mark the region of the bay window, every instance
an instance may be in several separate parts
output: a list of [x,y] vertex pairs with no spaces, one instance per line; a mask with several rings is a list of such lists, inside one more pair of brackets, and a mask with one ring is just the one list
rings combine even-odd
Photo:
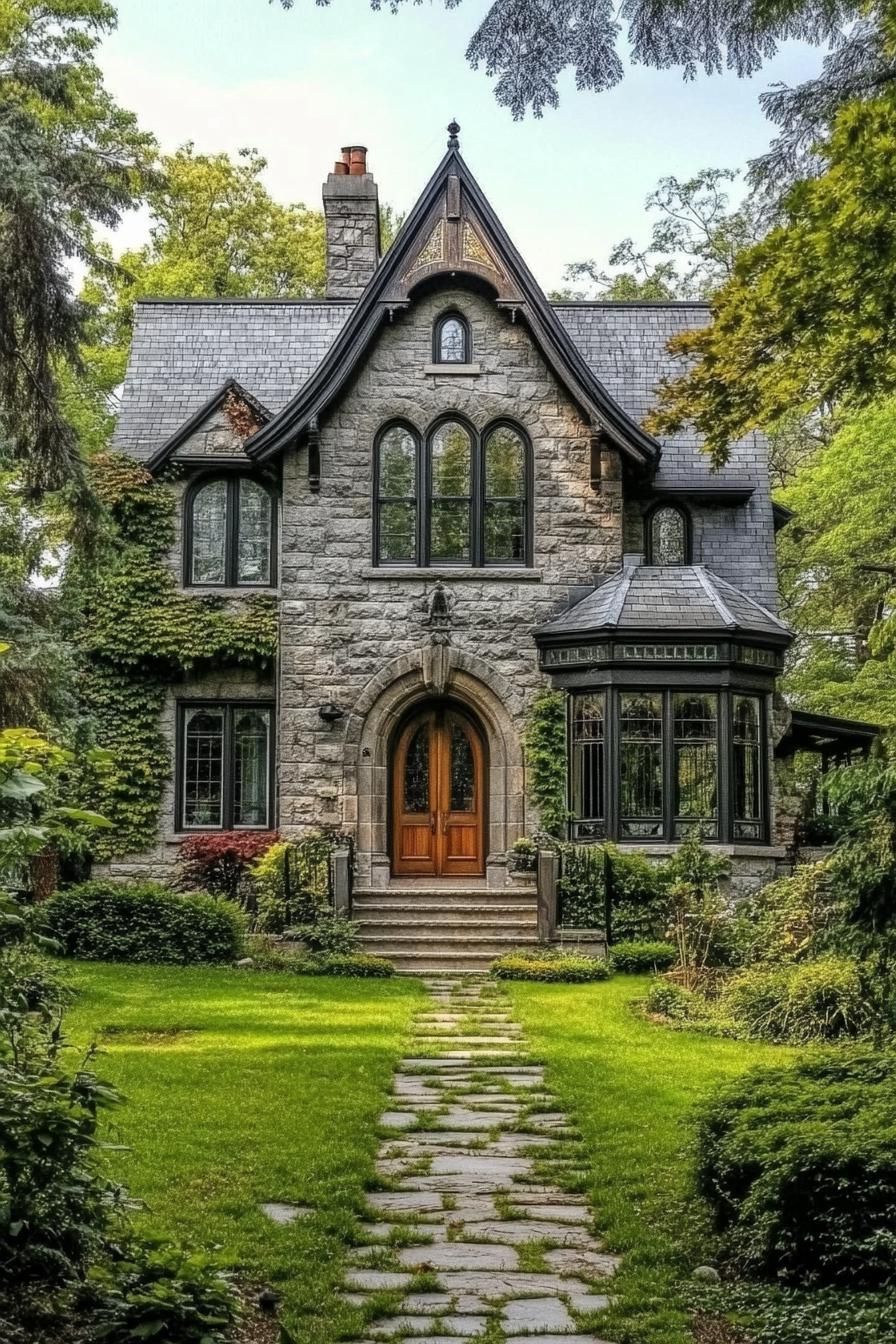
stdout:
[[697,827],[705,839],[763,843],[767,834],[763,697],[719,689],[642,689],[609,687],[578,692],[569,696],[569,801],[572,838],[583,840],[610,838],[626,842],[678,842]]

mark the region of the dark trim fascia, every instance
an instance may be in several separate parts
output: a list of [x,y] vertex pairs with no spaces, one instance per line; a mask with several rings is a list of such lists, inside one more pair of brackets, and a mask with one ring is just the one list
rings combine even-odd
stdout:
[[250,393],[235,379],[227,379],[169,438],[144,463],[147,470],[153,474],[170,459],[180,445],[186,441],[201,425],[207,417],[220,407],[229,394],[233,393],[246,403],[265,426],[271,420],[272,414],[259,400]]
[[741,626],[723,627],[632,627],[605,624],[598,627],[589,627],[558,629],[536,628],[532,631],[537,647],[562,646],[574,646],[584,642],[633,641],[644,643],[676,643],[684,641],[712,644],[734,639],[739,645],[785,649],[793,642],[793,635],[787,632],[752,631]]
[[260,461],[296,443],[313,416],[320,418],[354,374],[355,367],[384,322],[391,319],[390,303],[385,298],[393,281],[400,277],[418,230],[436,204],[449,172],[460,177],[465,194],[495,243],[523,297],[519,309],[549,366],[588,418],[603,426],[629,456],[640,465],[654,466],[662,453],[659,442],[628,417],[593,373],[538,286],[457,150],[448,150],[353,311],[321,363],[290,403],[253,438],[248,455]]
[[775,534],[785,527],[796,515],[794,511],[778,503],[773,501],[772,506],[773,522]]
[[673,500],[689,500],[702,505],[717,505],[723,507],[747,503],[755,493],[757,486],[753,483],[713,485],[709,484],[695,485],[659,485],[653,486],[648,483],[634,489],[633,496],[640,499]]

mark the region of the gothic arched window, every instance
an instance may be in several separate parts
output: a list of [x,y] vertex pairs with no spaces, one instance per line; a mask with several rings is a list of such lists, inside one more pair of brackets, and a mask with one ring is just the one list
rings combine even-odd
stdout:
[[184,583],[188,586],[269,586],[275,582],[276,510],[273,495],[266,485],[247,476],[233,475],[201,480],[187,492],[184,514]]
[[451,312],[442,315],[435,323],[433,335],[433,363],[442,363],[466,364],[471,362],[471,348],[470,329],[466,319],[456,312]]
[[664,566],[684,565],[691,562],[690,530],[688,517],[682,509],[675,505],[661,504],[650,511],[645,520],[647,564]]

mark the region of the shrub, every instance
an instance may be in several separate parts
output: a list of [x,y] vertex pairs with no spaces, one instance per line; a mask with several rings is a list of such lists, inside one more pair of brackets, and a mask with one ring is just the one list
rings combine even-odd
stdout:
[[94,880],[58,893],[43,906],[49,934],[60,943],[66,955],[91,960],[180,964],[231,962],[242,954],[244,942],[244,918],[232,903],[200,893],[179,894],[157,883]]
[[733,1265],[745,1274],[798,1286],[840,1285],[854,1289],[890,1286],[896,1278],[896,1055],[854,1050],[807,1061],[790,1068],[752,1071],[723,1089],[700,1113],[697,1138],[697,1188],[709,1204]]
[[301,925],[289,932],[302,940],[308,949],[313,952],[344,954],[352,954],[358,950],[360,942],[357,926],[350,918],[341,914],[327,914],[313,923]]
[[180,1344],[226,1344],[237,1316],[237,1303],[233,1290],[209,1256],[161,1244],[135,1242],[124,1247],[122,1258],[101,1264],[92,1270],[85,1296],[91,1303],[91,1315],[96,1327],[95,1337],[109,1344],[129,1344],[140,1338]]
[[727,940],[735,962],[744,965],[759,963],[794,961],[812,955],[824,930],[830,925],[833,914],[826,863],[799,865],[792,875],[772,881],[739,903],[731,920]]
[[719,883],[730,873],[730,862],[726,857],[714,854],[702,844],[699,829],[691,832],[664,866],[664,874],[668,884],[670,931],[676,945],[678,965],[695,984],[707,967],[718,963],[722,956],[723,923],[726,913],[726,905]]
[[696,1022],[705,1021],[707,1014],[707,1005],[703,997],[692,990],[668,980],[660,979],[652,983],[644,1002],[644,1008],[647,1013],[666,1018],[674,1022]]
[[574,983],[609,979],[611,968],[607,960],[568,952],[548,952],[537,949],[526,949],[521,951],[504,954],[491,964],[491,973],[499,979]]
[[261,932],[280,933],[287,927],[315,922],[321,911],[329,908],[329,869],[334,840],[320,833],[314,833],[297,842],[283,841],[276,843],[252,866],[251,877],[257,900],[256,926]]
[[610,844],[602,845],[568,845],[560,847],[562,869],[559,890],[562,923],[568,927],[599,928],[604,926],[606,915],[605,883],[607,874],[606,856],[608,860],[612,902],[611,911],[613,935],[622,941],[663,937],[667,928],[665,864],[653,863],[641,853],[623,851]]
[[859,969],[853,961],[828,955],[815,961],[792,964],[750,967],[735,974],[726,984],[721,995],[721,1007],[748,1036],[776,1041],[799,1043],[858,1035],[869,1026],[869,1010],[865,1002]]
[[363,978],[389,978],[396,972],[393,964],[385,958],[363,953],[344,954],[336,953],[299,953],[282,950],[268,938],[258,936],[250,939],[250,950],[255,969],[306,975],[332,975]]
[[666,970],[673,965],[676,959],[676,950],[671,944],[662,942],[623,941],[613,945],[611,949],[611,959],[614,970],[630,974],[654,971],[655,972]]
[[247,831],[239,830],[202,833],[190,836],[181,843],[178,858],[179,878],[185,888],[204,890],[213,895],[224,897],[253,909],[254,903],[254,889],[247,880],[250,867],[276,843],[278,836],[276,831]]

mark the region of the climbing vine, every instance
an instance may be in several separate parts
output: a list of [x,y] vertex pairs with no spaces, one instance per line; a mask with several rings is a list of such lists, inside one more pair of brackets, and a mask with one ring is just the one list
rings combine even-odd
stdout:
[[539,810],[542,829],[550,835],[559,838],[565,837],[569,814],[566,801],[567,779],[567,748],[566,697],[562,692],[543,690],[535,697],[530,710],[524,737],[529,792]]
[[83,659],[82,689],[85,706],[93,722],[96,741],[112,753],[113,767],[95,786],[94,804],[114,825],[97,841],[96,856],[106,858],[146,848],[156,837],[162,791],[170,770],[171,746],[159,729],[169,687],[190,673],[222,665],[271,666],[277,647],[277,604],[268,596],[252,595],[237,601],[180,591],[167,559],[175,539],[175,496],[169,485],[154,479],[141,465],[121,455],[107,454],[95,459],[92,468],[96,490],[111,519],[113,535],[108,554],[86,587],[79,643]]

